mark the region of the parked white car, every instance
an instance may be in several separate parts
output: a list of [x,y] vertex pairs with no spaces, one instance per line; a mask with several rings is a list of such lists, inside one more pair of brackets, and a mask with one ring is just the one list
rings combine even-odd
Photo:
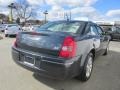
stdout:
[[10,24],[6,26],[5,33],[5,37],[12,35],[16,35],[17,33],[22,31],[21,27],[19,25],[15,24]]
[[30,27],[28,26],[23,26],[22,29],[24,31],[30,31]]
[[0,24],[0,32],[4,32],[6,25],[2,24]]
[[40,29],[40,25],[33,25],[32,27],[31,25],[30,31],[36,31],[39,27]]
[[38,27],[39,29],[40,25],[30,25],[22,27],[23,31],[35,31]]

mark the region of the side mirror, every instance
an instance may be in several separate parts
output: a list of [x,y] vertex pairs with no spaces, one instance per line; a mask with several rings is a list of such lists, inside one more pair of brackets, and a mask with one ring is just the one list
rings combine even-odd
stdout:
[[110,33],[108,32],[103,32],[102,35],[110,35]]
[[108,33],[106,32],[102,32],[102,35],[106,35]]

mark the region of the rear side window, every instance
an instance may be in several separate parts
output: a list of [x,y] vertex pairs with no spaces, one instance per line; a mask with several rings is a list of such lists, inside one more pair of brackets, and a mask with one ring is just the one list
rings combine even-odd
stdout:
[[97,27],[98,32],[100,35],[104,32],[103,31],[98,25]]

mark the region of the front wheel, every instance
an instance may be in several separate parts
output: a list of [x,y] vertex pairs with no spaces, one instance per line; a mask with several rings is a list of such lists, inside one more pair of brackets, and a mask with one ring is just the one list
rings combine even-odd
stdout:
[[83,67],[82,70],[81,74],[77,77],[78,79],[82,81],[86,81],[90,78],[93,68],[93,54],[91,53],[89,53],[87,57]]

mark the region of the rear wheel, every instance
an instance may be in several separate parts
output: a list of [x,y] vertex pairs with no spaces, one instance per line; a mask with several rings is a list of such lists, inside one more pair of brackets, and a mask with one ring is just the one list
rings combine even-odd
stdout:
[[87,57],[83,67],[82,70],[81,74],[77,77],[78,79],[82,81],[86,81],[90,78],[93,68],[93,54],[91,53],[89,53]]
[[4,30],[1,31],[4,32]]
[[8,34],[5,34],[5,37],[8,37]]
[[110,41],[113,41],[113,38],[111,38]]
[[113,38],[111,34],[110,37],[110,41],[113,41]]
[[109,50],[109,47],[107,47],[103,55],[107,55]]

